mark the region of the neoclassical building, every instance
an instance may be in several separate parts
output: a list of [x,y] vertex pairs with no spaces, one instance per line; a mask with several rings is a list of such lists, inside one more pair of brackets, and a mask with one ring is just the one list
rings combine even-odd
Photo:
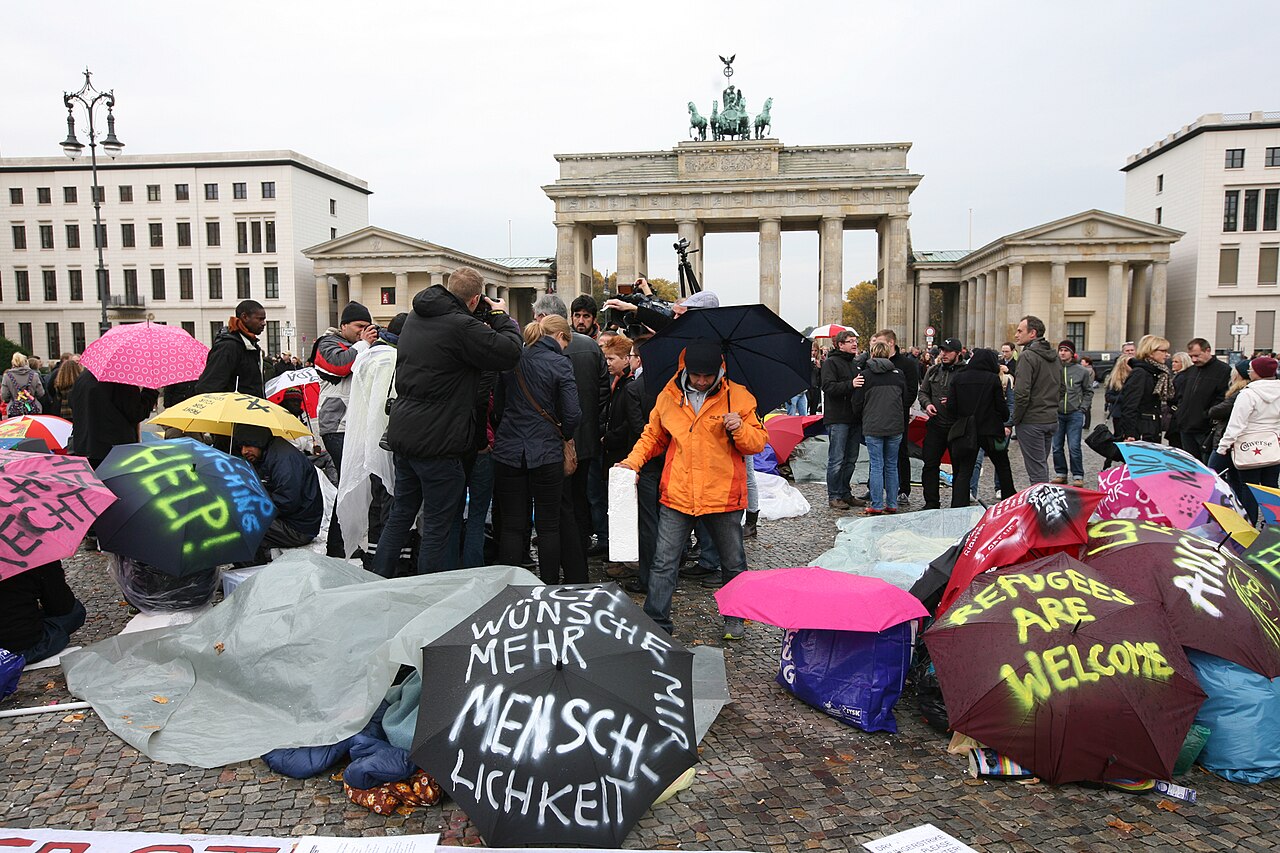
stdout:
[[[1072,339],[1080,350],[1118,351],[1122,343],[1148,333],[1163,335],[1166,331],[1167,273],[1171,247],[1182,235],[1181,231],[1094,209],[1005,236],[973,251],[913,252],[911,268],[915,289],[913,324],[908,340],[923,344],[925,328],[933,322],[940,338],[956,337],[969,346],[997,348],[1010,339],[1020,318],[1028,313],[1044,319],[1050,340]],[[942,317],[930,316],[930,294],[935,287],[944,291]]]

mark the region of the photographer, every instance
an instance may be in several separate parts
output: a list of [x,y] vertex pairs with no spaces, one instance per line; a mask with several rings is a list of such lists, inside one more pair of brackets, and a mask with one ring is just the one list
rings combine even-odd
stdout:
[[[642,277],[635,282],[635,289],[639,291],[640,296],[631,295],[626,298],[611,298],[605,302],[604,307],[607,311],[621,312],[626,318],[626,325],[634,324],[646,327],[654,332],[660,331],[690,308],[712,308],[719,307],[719,300],[715,293],[707,291],[695,293],[670,305],[670,313],[665,313],[663,309],[668,303],[655,299],[653,291],[647,280]],[[628,334],[632,338],[639,336]]]

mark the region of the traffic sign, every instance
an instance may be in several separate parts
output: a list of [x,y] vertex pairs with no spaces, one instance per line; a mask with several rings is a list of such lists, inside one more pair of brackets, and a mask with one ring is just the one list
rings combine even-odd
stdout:
[[935,328],[931,326],[928,326],[925,331],[926,337],[933,337],[937,335],[937,332]]
[[1233,324],[1230,328],[1230,334],[1233,336],[1247,336],[1250,328],[1248,324]]

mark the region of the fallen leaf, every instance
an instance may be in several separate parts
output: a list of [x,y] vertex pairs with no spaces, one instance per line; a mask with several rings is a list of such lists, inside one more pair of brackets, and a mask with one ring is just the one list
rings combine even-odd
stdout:
[[225,650],[225,645],[221,642],[219,642],[214,645],[214,649],[217,655],[221,655]]
[[73,713],[62,718],[62,722],[70,723],[85,720],[85,714],[81,713]]
[[158,730],[162,727],[158,725],[149,725],[147,726],[143,726],[142,729],[147,730]]
[[170,701],[167,697],[161,696],[153,696],[152,701],[158,704],[166,704]]
[[985,784],[985,780],[979,779],[968,778],[963,780],[964,784],[970,786],[980,786]]
[[1162,799],[1157,804],[1157,808],[1171,812],[1178,812],[1181,806],[1166,799]]
[[1107,825],[1123,833],[1128,834],[1132,832],[1135,828],[1135,826],[1122,820],[1116,818],[1107,822]]
[[50,681],[45,684],[44,687],[45,690],[49,690],[54,689],[56,685],[55,682]]

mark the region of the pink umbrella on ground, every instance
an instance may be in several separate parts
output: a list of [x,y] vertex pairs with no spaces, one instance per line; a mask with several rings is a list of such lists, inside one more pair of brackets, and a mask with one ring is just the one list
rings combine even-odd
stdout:
[[773,415],[766,418],[764,423],[770,443],[780,464],[786,462],[797,445],[806,438],[824,432],[823,415]]
[[832,571],[816,566],[743,572],[715,593],[721,613],[790,629],[820,629],[877,633],[906,621],[927,616],[928,612],[915,596],[880,579]]
[[209,349],[181,328],[148,322],[116,326],[86,348],[81,358],[81,365],[92,372],[98,380],[158,389],[168,385],[197,380],[204,368]]
[[94,520],[117,498],[95,475],[87,460],[77,456],[59,456],[0,450],[0,580],[71,555],[77,548]]
[[22,439],[42,439],[51,451],[65,454],[72,430],[72,423],[60,417],[40,414],[20,416],[0,421],[0,443],[11,445]]

